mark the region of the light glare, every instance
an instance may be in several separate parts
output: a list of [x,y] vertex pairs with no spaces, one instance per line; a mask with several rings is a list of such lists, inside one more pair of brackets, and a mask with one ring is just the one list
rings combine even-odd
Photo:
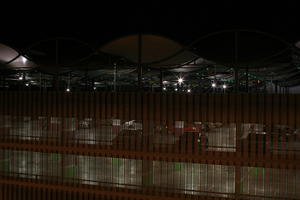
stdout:
[[22,61],[24,65],[25,64],[27,60],[25,57],[22,57]]
[[178,81],[179,84],[183,83],[183,78],[179,78]]

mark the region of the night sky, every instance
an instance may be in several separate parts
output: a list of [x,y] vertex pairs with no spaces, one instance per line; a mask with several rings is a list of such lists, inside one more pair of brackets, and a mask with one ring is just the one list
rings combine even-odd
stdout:
[[230,0],[226,1],[209,1],[205,2],[201,1],[196,2],[183,2],[186,4],[179,4],[175,3],[162,5],[158,3],[153,2],[149,4],[145,2],[133,3],[112,3],[109,5],[99,3],[94,5],[82,2],[60,5],[62,4],[42,4],[40,8],[32,5],[30,9],[26,9],[19,5],[18,9],[8,10],[0,15],[3,18],[0,42],[6,43],[20,48],[38,40],[50,37],[63,36],[76,38],[98,46],[108,42],[113,39],[121,36],[139,32],[146,33],[152,33],[166,36],[183,44],[187,44],[199,37],[212,32],[227,29],[233,29],[237,28],[248,29],[256,29],[274,34],[279,36],[290,42],[295,42],[300,40],[300,32],[298,26],[299,15],[295,1],[267,1],[264,3],[260,3],[253,1],[237,1]]

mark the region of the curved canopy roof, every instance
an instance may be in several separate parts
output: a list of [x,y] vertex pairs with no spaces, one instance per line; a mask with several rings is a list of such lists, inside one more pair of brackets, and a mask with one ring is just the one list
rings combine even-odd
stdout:
[[26,70],[34,68],[36,66],[33,62],[29,60],[24,56],[22,56],[19,52],[14,49],[10,47],[0,43],[0,63],[1,63],[6,66],[4,67],[10,68],[14,70]]
[[155,67],[167,67],[175,65],[178,65],[196,58],[198,56],[191,52],[183,49],[184,47],[177,42],[167,38],[161,36],[149,34],[142,34],[140,35],[136,34],[123,37],[115,40],[107,44],[100,48],[100,51],[114,55],[120,56],[124,57],[133,62],[138,63],[139,61],[139,44],[141,49],[141,63],[149,65]]
[[193,43],[193,49],[200,55],[205,58],[222,64],[226,64],[230,65],[234,64],[243,65],[247,65],[249,66],[261,61],[271,58],[281,53],[290,48],[289,44],[281,39],[273,35],[258,31],[250,30],[245,30],[228,30],[217,32],[201,37]]
[[19,53],[17,51],[10,47],[0,43],[0,62],[2,63],[6,63],[10,62],[14,59],[19,56]]
[[[64,82],[70,75],[73,84],[87,84],[87,80],[111,84],[116,75],[119,84],[130,85],[136,85],[138,74],[137,65],[139,58],[138,50],[141,44],[142,81],[144,85],[158,86],[160,82],[160,68],[163,72],[163,79],[174,86],[179,76],[185,77],[185,84],[195,87],[210,87],[209,83],[213,80],[234,85],[234,67],[240,68],[239,75],[241,84],[245,84],[246,80],[250,79],[253,87],[257,81],[264,82],[273,82],[283,87],[292,87],[300,84],[300,53],[297,47],[298,43],[291,45],[274,36],[256,31],[247,31],[241,30],[235,31],[229,30],[209,34],[196,40],[186,47],[175,41],[159,35],[147,34],[137,34],[125,36],[112,41],[101,47],[94,48],[91,44],[68,38],[52,38],[34,43],[20,52],[4,44],[0,44],[0,71],[2,76],[8,76],[6,80],[17,81],[20,76],[24,76],[27,81],[29,80],[38,85],[40,79],[47,77],[48,85],[52,84],[50,80],[53,75],[61,75]],[[247,79],[246,68],[249,74]]]

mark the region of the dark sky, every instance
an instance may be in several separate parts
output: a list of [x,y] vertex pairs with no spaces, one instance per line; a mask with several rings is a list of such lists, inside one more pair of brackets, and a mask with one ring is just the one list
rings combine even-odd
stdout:
[[149,4],[143,1],[134,4],[122,3],[117,3],[109,5],[96,4],[95,5],[83,4],[81,0],[76,6],[72,5],[61,5],[59,4],[49,5],[41,3],[41,8],[33,7],[29,10],[22,8],[22,5],[11,12],[1,14],[2,19],[5,18],[2,22],[2,26],[0,42],[8,43],[13,45],[22,47],[44,38],[50,37],[61,36],[77,38],[95,45],[100,45],[120,36],[139,32],[159,34],[166,36],[186,44],[201,36],[214,31],[237,28],[262,30],[279,36],[291,42],[300,41],[300,35],[298,19],[300,19],[298,12],[298,6],[293,3],[297,1],[263,1],[266,3],[255,3],[255,1],[238,1],[229,0],[225,1],[197,1],[197,3],[185,1],[180,4],[173,3],[167,5],[163,5],[153,2]]

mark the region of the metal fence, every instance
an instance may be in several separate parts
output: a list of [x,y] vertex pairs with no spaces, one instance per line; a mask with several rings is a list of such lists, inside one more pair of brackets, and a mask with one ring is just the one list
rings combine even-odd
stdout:
[[121,198],[145,199],[150,198],[194,198],[198,196],[240,199],[299,199],[300,139],[300,95],[206,94],[200,95],[192,94],[132,93],[70,93],[0,92],[0,139],[1,199],[11,199],[10,194],[6,190],[13,191],[14,186],[38,188],[37,183],[52,191],[53,186],[62,191],[82,192],[81,196],[103,192],[100,196],[113,190]]

